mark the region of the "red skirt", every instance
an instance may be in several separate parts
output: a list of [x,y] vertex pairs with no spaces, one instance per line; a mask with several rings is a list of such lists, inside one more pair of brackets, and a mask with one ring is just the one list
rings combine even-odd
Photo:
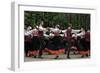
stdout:
[[28,51],[28,52],[27,56],[31,56],[38,55],[39,51],[40,50],[36,50],[32,51]]
[[86,51],[79,51],[79,54],[84,55],[91,53],[90,52],[90,50]]
[[65,49],[53,50],[46,48],[45,49],[46,51],[51,54],[57,55],[61,54],[65,52]]

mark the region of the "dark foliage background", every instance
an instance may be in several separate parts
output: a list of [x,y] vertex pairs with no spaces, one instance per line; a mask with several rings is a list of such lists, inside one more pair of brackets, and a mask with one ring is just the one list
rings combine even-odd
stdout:
[[54,27],[54,26],[59,24],[61,29],[64,29],[68,27],[69,23],[72,24],[73,29],[81,29],[79,28],[84,27],[86,29],[90,29],[90,14],[86,14],[76,13],[64,13],[50,12],[43,12],[29,11],[25,11],[24,14],[24,22],[26,26],[32,25],[30,26],[34,27],[35,25],[39,25],[41,22],[42,20],[44,23],[44,27]]

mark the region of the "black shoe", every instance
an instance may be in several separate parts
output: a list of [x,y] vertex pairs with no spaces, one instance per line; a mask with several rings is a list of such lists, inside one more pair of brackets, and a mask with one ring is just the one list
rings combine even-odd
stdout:
[[81,58],[84,58],[84,55],[82,55]]
[[70,59],[72,58],[68,57],[66,58]]
[[36,56],[32,56],[32,58],[38,58]]
[[58,59],[59,56],[57,56],[53,59]]
[[43,57],[39,56],[37,57],[43,59]]
[[77,53],[73,52],[74,55],[77,55],[75,54]]
[[86,57],[88,57],[88,54],[86,54]]

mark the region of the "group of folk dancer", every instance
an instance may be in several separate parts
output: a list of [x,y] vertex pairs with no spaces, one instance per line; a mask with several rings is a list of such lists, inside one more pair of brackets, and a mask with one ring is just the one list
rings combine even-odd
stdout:
[[78,52],[76,53],[81,55],[81,57],[88,57],[90,54],[90,31],[88,30],[83,29],[85,28],[80,28],[80,30],[76,30],[72,29],[72,27],[70,24],[66,29],[62,30],[59,27],[61,26],[57,25],[53,28],[50,27],[44,28],[42,24],[38,25],[40,26],[36,26],[33,28],[30,26],[29,25],[26,29],[25,27],[24,36],[24,44],[25,56],[29,56],[29,57],[31,56],[35,58],[43,58],[43,56],[42,55],[46,53],[48,54],[52,54],[55,55],[56,60],[58,57],[59,59],[59,55],[64,54],[66,55],[66,59],[67,57],[68,59],[72,57],[70,57],[70,52],[72,52],[72,50],[74,54],[76,54],[75,50],[76,51]]

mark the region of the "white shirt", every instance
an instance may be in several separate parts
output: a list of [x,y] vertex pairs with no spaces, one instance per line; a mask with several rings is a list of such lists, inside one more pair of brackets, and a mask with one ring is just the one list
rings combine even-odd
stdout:
[[30,26],[28,26],[27,31],[31,30],[33,28]]
[[24,30],[24,35],[27,36],[32,34],[33,30],[28,30],[30,31]]
[[82,33],[77,34],[77,36],[81,36],[79,37],[83,38],[85,34],[85,31],[80,32]]

